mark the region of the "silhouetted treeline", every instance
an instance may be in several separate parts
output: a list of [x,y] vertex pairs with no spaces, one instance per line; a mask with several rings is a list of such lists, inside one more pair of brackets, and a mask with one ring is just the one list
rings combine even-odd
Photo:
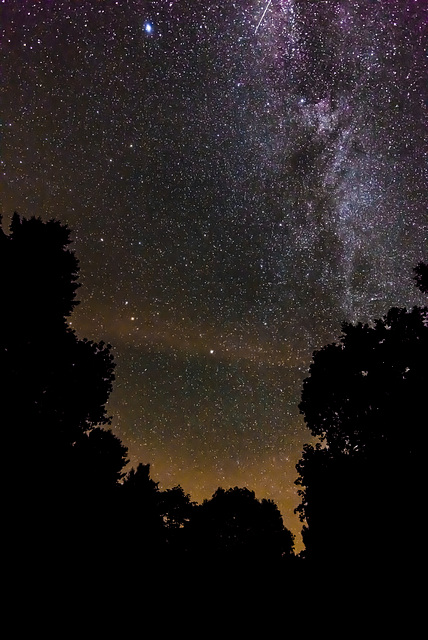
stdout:
[[162,492],[150,477],[150,466],[141,464],[126,473],[127,449],[108,427],[110,421],[105,408],[114,381],[114,365],[110,345],[79,339],[68,320],[77,300],[78,261],[69,248],[69,230],[57,221],[43,222],[37,218],[26,219],[14,214],[8,235],[0,230],[0,264],[3,276],[0,334],[1,364],[5,374],[1,390],[4,428],[11,462],[8,476],[9,524],[10,541],[18,556],[73,569],[86,565],[89,571],[119,574],[132,566],[157,571],[169,564],[183,568],[205,564],[224,568],[235,560],[243,565],[282,562],[293,555],[293,536],[284,526],[276,504],[267,500],[260,501],[247,489],[220,489],[201,505],[195,505],[179,486]]
[[[309,376],[304,382],[300,409],[313,436],[318,438],[318,444],[305,446],[302,458],[298,465],[301,502],[297,510],[302,520],[306,559],[312,563],[367,571],[367,567],[383,570],[411,569],[417,565],[422,541],[421,508],[425,498],[425,463],[428,421],[427,402],[428,380],[428,307],[416,307],[411,310],[394,308],[371,326],[360,324],[344,324],[340,340],[314,353]],[[416,284],[422,292],[428,293],[428,267],[421,263],[415,269]]]
[[[150,476],[150,464],[140,464],[126,473],[127,447],[110,431],[106,405],[114,379],[114,365],[110,345],[79,339],[67,320],[77,302],[78,261],[69,248],[69,230],[56,221],[27,220],[14,214],[8,235],[0,229],[0,267],[3,275],[0,335],[2,421],[6,459],[7,546],[16,562],[38,565],[38,571],[54,567],[64,575],[77,571],[119,579],[134,569],[149,577],[172,569],[181,577],[191,571],[217,576],[268,573],[277,577],[317,575],[319,569],[346,567],[347,572],[417,563],[421,540],[420,520],[424,495],[424,464],[427,424],[426,395],[428,388],[428,308],[392,309],[373,325],[343,324],[341,340],[315,352],[308,377],[304,382],[300,409],[317,444],[306,445],[298,467],[301,502],[297,510],[302,520],[305,551],[298,560],[294,554],[294,539],[274,502],[257,498],[249,488],[219,489],[199,506],[178,486],[163,491]],[[423,293],[428,293],[428,267],[421,263],[415,269],[415,283]]]

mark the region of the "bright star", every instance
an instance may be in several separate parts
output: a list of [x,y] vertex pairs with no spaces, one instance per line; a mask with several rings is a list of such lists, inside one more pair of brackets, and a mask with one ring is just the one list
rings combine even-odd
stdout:
[[144,29],[147,34],[150,34],[152,32],[153,28],[152,24],[148,22],[146,22],[144,26]]

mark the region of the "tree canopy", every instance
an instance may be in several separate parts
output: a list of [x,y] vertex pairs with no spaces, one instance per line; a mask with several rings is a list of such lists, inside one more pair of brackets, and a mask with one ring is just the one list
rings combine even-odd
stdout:
[[64,324],[65,320],[79,303],[76,299],[76,292],[80,285],[77,282],[79,271],[79,263],[74,253],[67,248],[71,243],[69,229],[58,221],[52,220],[46,222],[34,217],[27,219],[15,213],[11,219],[10,234],[6,235],[0,227],[0,263],[2,275],[2,294],[5,311],[2,315],[2,325],[14,333],[25,329],[26,333],[40,331],[46,333],[56,326]]
[[421,291],[428,294],[428,264],[420,262],[414,269],[415,273],[415,278],[416,284]]
[[[418,512],[422,493],[422,472],[427,430],[426,393],[428,386],[428,308],[416,307],[410,310],[394,308],[371,325],[344,323],[340,340],[315,351],[308,378],[304,380],[300,409],[312,434],[319,442],[314,445],[306,445],[298,466],[301,503],[297,510],[304,524],[303,534],[307,557],[344,559],[357,561],[382,557],[390,562],[403,554],[403,535],[397,521],[398,509]],[[422,291],[426,291],[426,265],[416,267],[416,283]]]
[[[8,478],[21,545],[30,521],[39,549],[66,548],[69,559],[71,547],[86,560],[98,557],[98,568],[114,558],[120,573],[123,561],[119,546],[113,551],[110,538],[127,546],[138,567],[156,571],[170,561],[220,569],[220,575],[229,567],[253,569],[280,566],[293,556],[294,540],[273,500],[259,499],[248,488],[218,488],[211,498],[197,506],[179,485],[162,491],[150,475],[150,464],[141,464],[125,473],[128,449],[108,427],[110,421],[106,407],[114,379],[114,363],[110,345],[79,338],[67,319],[77,304],[78,262],[70,247],[70,230],[59,222],[13,216],[9,236],[0,230],[0,260],[3,310],[0,319],[0,362],[5,373],[1,390],[2,420],[10,449],[18,458],[19,471]],[[303,524],[306,559],[357,564],[382,559],[392,563],[409,551],[397,513],[400,509],[419,517],[423,494],[423,476],[427,421],[425,393],[428,387],[428,308],[418,306],[410,310],[395,308],[371,324],[343,324],[341,338],[314,353],[299,406],[316,444],[306,444],[298,466],[301,503],[297,509]],[[428,294],[428,266],[422,263],[415,268],[415,286]]]
[[273,501],[264,499],[258,501],[254,492],[246,488],[233,487],[227,490],[219,487],[211,498],[197,507],[189,525],[189,536],[191,548],[207,560],[218,562],[239,562],[251,567],[261,562],[272,563],[292,554],[294,546],[294,536],[284,526],[281,514]]
[[310,367],[310,376],[304,382],[300,409],[312,434],[319,437],[330,450],[352,455],[356,453],[368,453],[372,448],[389,446],[411,451],[415,448],[421,424],[425,419],[424,391],[427,387],[426,357],[428,350],[427,309],[416,307],[410,311],[395,308],[390,310],[384,318],[376,321],[373,326],[344,324],[340,341],[326,346],[314,354],[313,362]]
[[126,461],[126,449],[112,434],[101,427],[109,423],[106,406],[114,378],[114,364],[110,345],[79,338],[71,328],[67,319],[77,304],[76,293],[78,286],[78,260],[68,247],[71,241],[69,228],[54,220],[44,222],[38,218],[27,219],[14,214],[11,223],[9,236],[0,230],[0,267],[2,275],[2,313],[0,319],[0,359],[5,374],[2,389],[2,420],[13,450],[18,451],[22,470],[20,477],[24,486],[28,475],[35,482],[53,486],[45,480],[54,476],[58,487],[67,483],[82,484],[84,477],[94,479],[94,469],[98,470],[108,485],[120,476]]
[[0,317],[0,362],[5,373],[1,391],[2,421],[11,451],[18,457],[18,470],[8,476],[15,544],[21,554],[27,543],[27,532],[31,522],[31,538],[39,557],[67,563],[69,569],[88,563],[101,575],[107,566],[121,575],[124,561],[121,549],[126,547],[136,567],[155,572],[170,562],[198,563],[200,555],[207,560],[243,560],[249,567],[260,561],[272,563],[293,555],[293,535],[285,528],[277,505],[269,500],[257,500],[249,489],[218,489],[211,499],[197,506],[179,485],[162,491],[150,475],[150,465],[140,463],[125,474],[127,448],[107,426],[111,423],[106,408],[114,379],[114,363],[110,345],[79,338],[67,320],[78,302],[76,295],[79,269],[78,260],[70,249],[70,230],[55,220],[44,222],[38,218],[27,219],[14,214],[8,235],[0,229],[0,259],[3,311]]

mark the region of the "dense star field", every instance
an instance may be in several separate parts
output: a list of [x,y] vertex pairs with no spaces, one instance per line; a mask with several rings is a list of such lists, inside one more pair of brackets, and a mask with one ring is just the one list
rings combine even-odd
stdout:
[[301,528],[292,511],[297,504],[295,464],[310,436],[297,407],[313,351],[339,336],[342,321],[368,320],[383,315],[392,305],[409,306],[423,301],[412,281],[412,268],[428,255],[427,178],[427,41],[428,7],[426,0],[271,0],[207,1],[185,0],[2,0],[2,212],[6,229],[13,212],[57,219],[71,227],[81,270],[80,306],[70,319],[79,336],[112,342],[117,367],[115,387],[109,403],[113,430],[129,448],[130,463],[151,463],[152,477],[165,488],[180,484],[197,502],[209,497],[217,487],[246,486],[277,502],[287,526],[296,533]]

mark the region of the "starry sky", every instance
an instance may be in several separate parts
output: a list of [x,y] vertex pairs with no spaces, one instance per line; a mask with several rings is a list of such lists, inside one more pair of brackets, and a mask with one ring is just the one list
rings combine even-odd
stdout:
[[151,463],[152,476],[164,489],[179,484],[197,501],[210,497],[217,487],[245,486],[278,504],[286,524],[295,534],[301,529],[293,510],[298,503],[295,465],[310,436],[297,407],[313,351],[339,336],[342,322],[378,318],[392,305],[407,306],[422,302],[412,282],[412,267],[427,256],[427,46],[428,4],[426,0],[223,0],[1,0],[1,209],[6,227],[13,212],[58,219],[70,227],[81,270],[80,305],[70,319],[79,336],[111,342],[117,366],[115,386],[108,406],[114,431],[128,447],[131,464]]

